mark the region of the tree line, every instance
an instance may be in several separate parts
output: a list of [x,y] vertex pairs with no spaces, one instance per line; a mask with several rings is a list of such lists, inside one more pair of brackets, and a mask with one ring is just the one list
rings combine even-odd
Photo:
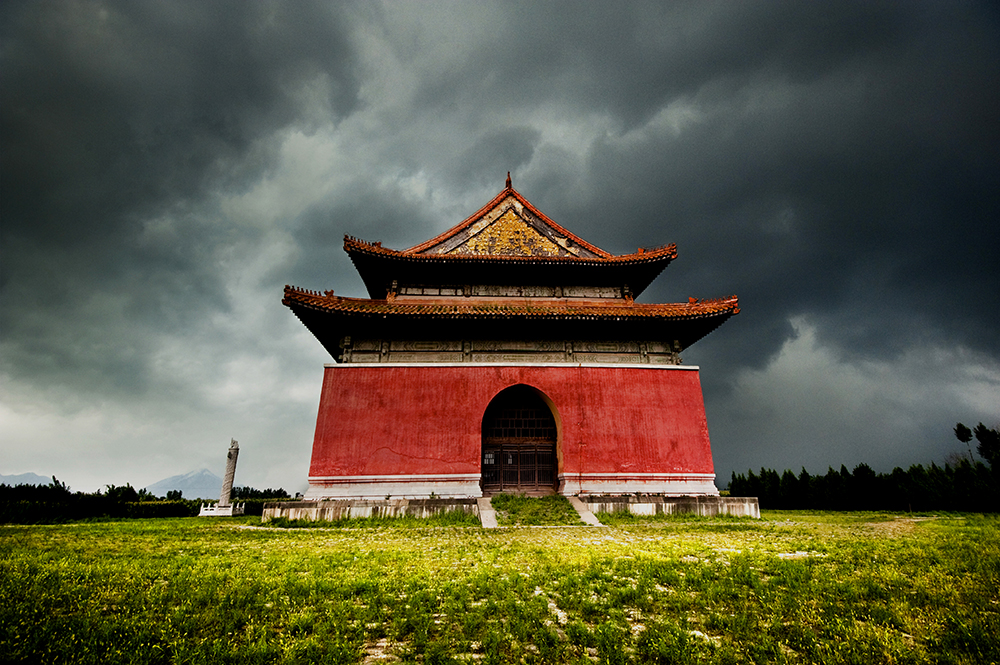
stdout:
[[890,473],[876,473],[866,464],[860,464],[850,471],[842,464],[839,471],[830,467],[825,475],[811,475],[804,467],[798,475],[789,469],[779,474],[776,470],[763,468],[756,475],[751,469],[745,475],[733,473],[728,488],[731,496],[757,497],[762,508],[777,509],[926,511],[935,510],[981,512],[1000,512],[1000,431],[996,428],[987,428],[981,422],[973,430],[958,422],[954,430],[956,438],[968,446],[974,435],[977,441],[977,452],[990,466],[972,458],[971,445],[968,459],[962,458],[943,467],[933,463],[928,467],[918,464],[906,470],[897,467]]
[[843,464],[839,471],[831,467],[825,475],[811,475],[804,469],[798,474],[786,469],[781,475],[776,470],[763,468],[756,475],[751,469],[746,475],[733,473],[729,486],[730,496],[757,497],[761,508],[780,509],[923,511],[937,510],[979,512],[1000,512],[1000,483],[995,472],[980,462],[973,464],[963,459],[954,467],[947,463],[942,467],[933,463],[928,467],[918,464],[906,470],[897,467],[890,473],[875,473],[867,464],[860,464],[851,472]]
[[[91,493],[72,492],[68,486],[53,476],[52,483],[45,485],[14,485],[0,484],[0,523],[54,523],[78,520],[197,516],[204,501],[199,499],[184,499],[180,490],[168,491],[165,497],[158,497],[144,489],[135,490],[129,483],[124,486],[107,485],[104,490]],[[261,490],[250,487],[234,487],[230,501],[244,503],[245,515],[261,515],[264,503],[278,500],[289,500],[289,494],[282,488]]]

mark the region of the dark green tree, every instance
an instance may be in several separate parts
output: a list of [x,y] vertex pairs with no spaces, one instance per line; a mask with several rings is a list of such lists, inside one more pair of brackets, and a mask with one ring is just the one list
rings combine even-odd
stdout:
[[955,425],[954,431],[956,438],[961,442],[967,444],[970,461],[973,461],[971,447],[969,444],[973,437],[973,432],[966,426],[960,422]]
[[801,508],[814,508],[814,495],[813,479],[803,466],[798,478],[798,498]]
[[878,507],[879,500],[876,474],[867,464],[861,463],[854,468],[850,481],[851,495],[848,505],[853,509],[861,509]]
[[54,492],[60,495],[70,495],[70,488],[63,482],[58,481],[58,479],[53,474],[52,478],[52,482],[49,486]]
[[231,500],[273,499],[289,498],[288,493],[282,488],[275,489],[269,488],[262,490],[247,486],[238,486],[232,488]]
[[139,502],[139,495],[131,485],[127,483],[125,486],[106,485],[105,495],[110,500],[117,503],[135,502]]
[[790,469],[786,469],[781,476],[778,488],[779,497],[778,502],[778,506],[782,508],[796,508],[801,507],[801,499],[799,492],[798,479]]
[[987,460],[991,467],[995,467],[995,461],[1000,459],[1000,431],[996,428],[988,428],[981,422],[974,428],[973,432],[978,442],[977,447],[977,452],[983,459]]

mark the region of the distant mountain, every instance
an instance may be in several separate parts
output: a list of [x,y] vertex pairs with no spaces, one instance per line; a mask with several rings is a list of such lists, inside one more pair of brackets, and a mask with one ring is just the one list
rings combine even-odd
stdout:
[[145,489],[156,496],[165,496],[168,491],[179,489],[182,493],[182,498],[189,499],[199,498],[204,499],[219,500],[223,479],[205,469],[186,474],[173,476],[149,485]]
[[53,482],[51,477],[47,477],[32,473],[21,473],[23,474],[5,475],[0,475],[0,484],[4,484],[12,486],[21,485],[49,485]]

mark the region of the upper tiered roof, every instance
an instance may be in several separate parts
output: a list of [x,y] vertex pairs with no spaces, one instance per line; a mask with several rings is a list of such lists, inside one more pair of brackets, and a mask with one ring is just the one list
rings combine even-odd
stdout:
[[675,244],[649,249],[640,248],[635,253],[616,256],[578,237],[547,217],[512,187],[508,176],[506,188],[476,213],[454,227],[425,242],[405,250],[393,250],[382,246],[381,242],[370,243],[349,236],[345,237],[344,247],[358,270],[372,298],[383,298],[392,291],[392,284],[491,284],[544,286],[573,285],[625,287],[632,295],[638,295],[677,255]]

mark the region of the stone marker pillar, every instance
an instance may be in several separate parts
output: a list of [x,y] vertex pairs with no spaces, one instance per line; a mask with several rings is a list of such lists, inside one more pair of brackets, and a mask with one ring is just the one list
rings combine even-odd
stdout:
[[219,507],[226,507],[230,505],[230,500],[233,483],[239,450],[238,442],[232,438],[230,448],[227,455],[227,464],[220,496]]

